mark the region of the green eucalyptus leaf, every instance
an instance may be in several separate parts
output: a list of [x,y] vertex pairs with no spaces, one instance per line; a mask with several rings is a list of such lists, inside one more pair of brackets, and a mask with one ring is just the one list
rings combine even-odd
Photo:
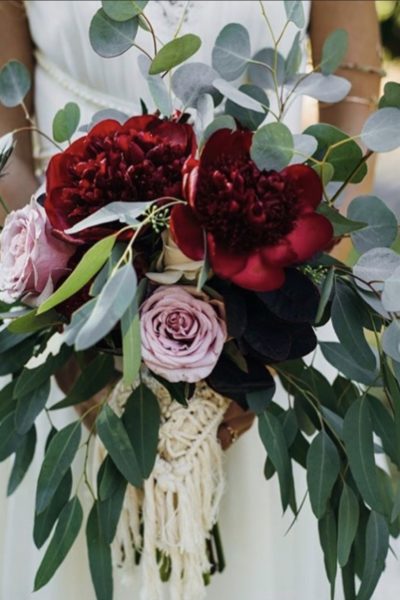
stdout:
[[9,350],[13,348],[26,340],[32,335],[24,332],[23,333],[11,332],[8,327],[4,328],[0,331],[0,353],[5,353]]
[[70,466],[75,456],[79,446],[81,437],[81,426],[80,422],[74,422],[63,428],[55,434],[50,443],[40,470],[37,487],[36,500],[36,512],[41,513],[48,507],[59,485]]
[[32,368],[25,367],[16,381],[16,383],[13,394],[15,398],[22,398],[45,384],[53,374],[65,364],[71,354],[71,349],[64,345],[63,345],[57,355],[50,354],[44,363],[36,367]]
[[31,336],[26,340],[13,347],[0,355],[0,376],[16,373],[23,369],[26,364],[32,356],[38,339],[34,336]]
[[149,75],[149,69],[152,61],[145,55],[140,55],[138,58],[138,62],[141,73],[146,80],[152,98],[156,106],[163,116],[170,116],[173,110],[171,99],[171,95],[167,87],[163,78],[159,75]]
[[236,124],[234,118],[229,115],[219,115],[207,126],[203,133],[201,143],[203,147],[205,143],[216,131],[222,129],[229,129],[232,131],[236,131]]
[[365,122],[360,137],[362,142],[366,147],[375,152],[386,152],[394,150],[400,146],[400,108],[389,107],[380,109],[369,116]]
[[337,29],[330,34],[326,39],[323,45],[321,63],[320,65],[321,71],[324,75],[329,75],[335,72],[342,62],[347,52],[348,46],[348,32],[343,29]]
[[337,527],[335,515],[331,507],[329,507],[324,516],[319,520],[318,527],[321,546],[324,554],[324,559],[325,567],[328,579],[331,585],[331,598],[334,598],[334,592],[337,569]]
[[324,515],[327,509],[328,501],[332,491],[333,486],[338,476],[340,469],[340,459],[335,445],[325,431],[320,431],[313,440],[309,449],[307,457],[307,481],[311,504],[315,516],[319,519]]
[[37,439],[35,426],[34,425],[25,436],[22,442],[18,447],[15,454],[15,458],[8,482],[7,491],[7,496],[10,496],[17,488],[22,481],[32,462],[34,456],[36,445],[36,439]]
[[143,479],[147,479],[150,475],[153,469],[157,454],[158,440],[158,435],[160,423],[160,410],[158,400],[152,391],[145,385],[142,382],[132,393],[127,401],[123,417],[123,422],[138,462]]
[[400,312],[400,267],[398,267],[385,281],[383,289],[382,298],[382,304],[386,311],[396,312]]
[[106,354],[99,354],[88,364],[83,368],[79,377],[65,398],[51,407],[51,410],[55,410],[76,405],[88,400],[103,389],[115,378],[116,372],[114,366],[114,360],[112,355]]
[[82,288],[103,266],[109,257],[116,240],[117,235],[112,235],[102,239],[91,247],[85,254],[74,270],[55,292],[39,307],[38,314],[44,313],[53,308],[70,297]]
[[[259,127],[266,117],[267,108],[264,109],[264,113],[246,108],[242,107],[231,100],[227,100],[225,108],[225,112],[235,118],[244,127],[254,131]],[[269,99],[263,90],[256,86],[249,84],[244,84],[239,87],[239,91],[249,96],[261,104],[265,107],[269,107]]]
[[97,432],[106,449],[109,453],[113,461],[121,473],[130,483],[136,487],[141,487],[142,483],[142,477],[137,458],[130,441],[129,437],[121,419],[120,420],[110,407],[106,403],[96,420]]
[[24,64],[17,60],[10,60],[0,69],[0,103],[7,107],[14,107],[22,103],[24,99],[31,87],[31,76]]
[[387,82],[384,87],[384,95],[380,98],[379,105],[379,109],[389,107],[400,108],[400,83],[394,82]]
[[293,92],[294,96],[303,95],[309,96],[319,101],[332,103],[339,102],[347,96],[351,88],[350,82],[345,78],[334,75],[325,75],[315,72],[300,74],[287,83],[287,87]]
[[260,102],[256,100],[246,93],[244,93],[237,88],[232,84],[222,79],[214,79],[213,84],[214,88],[237,105],[249,110],[265,114],[264,108]]
[[101,531],[106,543],[110,544],[113,542],[116,532],[122,509],[127,485],[127,481],[121,477],[118,482],[118,484],[112,495],[111,495],[105,500],[98,502],[98,515],[100,522]]
[[301,45],[301,33],[299,30],[296,34],[289,52],[286,59],[285,64],[285,78],[290,79],[295,76],[299,69],[301,64],[303,55]]
[[284,0],[284,5],[286,13],[287,19],[292,22],[301,30],[305,25],[305,17],[303,5],[302,0]]
[[294,487],[291,462],[283,428],[278,418],[273,415],[270,412],[266,411],[258,417],[259,434],[269,457],[277,472],[280,485],[282,504],[284,511],[290,503]]
[[359,504],[356,496],[350,486],[344,483],[339,505],[338,522],[338,561],[340,566],[344,567],[348,562],[352,545],[356,535],[359,519]]
[[376,467],[374,457],[373,434],[372,424],[368,405],[368,401],[364,398],[360,398],[353,403],[347,412],[344,419],[344,438],[351,472],[359,490],[364,500],[373,510],[382,511],[382,505],[378,483]]
[[332,305],[331,313],[332,323],[336,334],[340,342],[350,355],[357,356],[357,364],[363,369],[376,371],[376,358],[364,336],[363,325],[363,320],[364,306],[360,299],[353,289],[345,283],[338,279],[335,285],[335,292]]
[[395,434],[395,442],[397,449],[397,455],[400,456],[400,386],[388,364],[387,357],[383,356],[382,359],[382,372],[385,385],[385,392],[389,397],[394,414]]
[[385,353],[395,361],[400,361],[400,321],[396,318],[384,331],[381,342],[382,342],[382,347]]
[[116,201],[104,206],[65,231],[68,235],[73,235],[80,232],[85,229],[98,226],[106,223],[117,222],[124,224],[135,224],[138,217],[142,215],[149,207],[151,203],[149,202],[134,202]]
[[112,600],[113,594],[113,583],[112,564],[111,549],[104,536],[101,525],[99,506],[96,501],[91,510],[88,519],[86,529],[86,535],[89,563],[91,575],[96,594],[96,600]]
[[[329,149],[328,162],[334,167],[334,174],[332,178],[335,181],[345,181],[353,172],[362,159],[363,153],[359,145],[340,129],[328,124],[316,124],[308,127],[303,133],[314,136],[318,141],[318,148],[314,156],[321,161]],[[351,183],[358,183],[364,178],[367,172],[367,167],[364,163],[351,178]],[[340,142],[341,144],[331,150],[328,148]]]
[[4,460],[14,453],[23,442],[24,440],[24,436],[18,433],[15,427],[15,413],[13,410],[3,418],[0,423],[0,462]]
[[395,464],[400,465],[400,448],[396,440],[396,431],[395,424],[389,412],[380,400],[371,395],[367,395],[367,399],[371,417],[373,430],[381,440],[385,452]]
[[358,252],[363,253],[377,247],[390,247],[396,238],[398,229],[397,220],[392,211],[376,196],[358,196],[352,200],[348,208],[348,217],[357,221],[362,221],[368,225],[360,231],[352,234],[352,240]]
[[40,315],[37,314],[37,308],[28,313],[15,319],[8,325],[7,329],[14,334],[31,334],[41,330],[59,325],[62,323],[60,316],[54,311],[50,311],[47,313]]
[[326,360],[347,378],[367,385],[380,385],[379,370],[372,371],[361,367],[351,354],[348,353],[341,343],[333,342],[320,342],[320,348]]
[[121,55],[132,47],[138,30],[138,19],[135,17],[128,20],[120,21],[116,21],[110,18],[103,9],[99,9],[92,18],[89,30],[89,37],[92,48],[96,53],[105,58],[111,58]]
[[101,291],[94,307],[86,322],[79,331],[75,341],[75,346],[76,350],[85,350],[93,346],[102,339],[115,327],[134,299],[137,285],[137,278],[135,270],[131,263],[127,263],[118,269],[115,274],[111,276]]
[[247,29],[242,25],[238,23],[228,23],[220,32],[217,37],[212,53],[212,66],[220,75],[224,79],[228,81],[233,81],[242,75],[246,67],[251,56],[251,47],[249,33]]
[[30,430],[40,412],[41,413],[45,406],[49,397],[50,391],[50,381],[49,379],[41,385],[30,392],[25,396],[18,397],[15,414],[15,427],[19,434],[24,435]]
[[180,67],[173,73],[171,83],[172,90],[177,97],[182,101],[185,107],[195,107],[199,97],[205,94],[211,94],[215,103],[220,102],[222,98],[220,93],[214,88],[213,84],[218,75],[214,69],[206,64],[198,62],[191,62]]
[[140,318],[134,301],[128,307],[121,319],[121,325],[123,352],[123,377],[126,385],[132,385],[138,377],[141,364],[141,341]]
[[288,165],[293,155],[293,137],[289,129],[282,123],[273,123],[262,126],[256,133],[253,138],[250,154],[252,159],[260,170],[269,170],[273,169],[279,171]]
[[118,22],[128,21],[142,12],[148,3],[148,0],[102,0],[102,7],[107,16],[111,19]]
[[149,71],[149,75],[155,75],[167,71],[184,62],[198,51],[201,45],[201,40],[197,35],[191,34],[185,34],[185,35],[175,38],[163,46],[152,61]]
[[104,501],[111,497],[121,486],[124,479],[122,475],[113,462],[109,454],[107,455],[102,464],[98,474],[98,493],[100,501]]
[[400,255],[388,248],[374,248],[361,256],[353,268],[354,275],[357,277],[356,282],[357,286],[366,291],[370,292],[372,287],[372,291],[382,291],[383,287],[384,281],[389,278],[400,265]]
[[16,381],[12,380],[5,386],[0,390],[0,423],[6,416],[15,411],[16,405],[16,401],[14,397],[14,389]]
[[66,557],[78,535],[83,521],[83,511],[79,499],[74,496],[64,507],[60,515],[55,531],[37,572],[35,579],[34,591],[38,590],[48,583],[55,573]]
[[302,164],[312,156],[315,152],[317,150],[318,144],[317,140],[312,136],[305,134],[294,134],[293,137],[294,151],[293,149],[294,154],[289,164]]
[[74,134],[78,127],[80,119],[80,110],[78,105],[74,102],[70,102],[57,112],[54,118],[52,127],[53,129],[53,137],[56,142],[64,142],[70,140],[73,134]]
[[391,516],[391,520],[392,524],[395,520],[397,520],[400,515],[400,486],[398,483],[396,493],[394,499],[392,511]]
[[326,185],[333,179],[335,171],[333,165],[328,162],[324,162],[320,164],[314,164],[312,168],[314,169],[321,179],[323,183],[324,186],[328,186]]
[[[275,80],[280,86],[285,81],[285,60],[281,54],[272,48],[264,48],[256,53],[250,62],[248,69],[249,82],[261,88],[266,90],[275,88]],[[275,77],[274,79],[273,72],[275,72]]]
[[339,211],[325,203],[321,203],[318,207],[318,212],[328,218],[332,224],[334,229],[334,237],[341,237],[343,236],[367,227],[367,222],[362,222],[359,220],[352,220],[341,215]]
[[263,413],[269,405],[274,395],[275,391],[275,386],[271,386],[271,387],[264,390],[257,390],[246,393],[246,401],[249,409],[257,414]]
[[53,528],[62,510],[68,501],[72,490],[72,473],[70,468],[69,468],[60,482],[47,508],[41,513],[35,513],[34,527],[33,536],[34,542],[37,548],[41,548],[50,535]]
[[315,323],[318,324],[322,319],[327,305],[330,299],[333,287],[334,280],[335,276],[335,272],[332,267],[327,273],[321,287],[320,296],[320,300],[315,320]]
[[[63,335],[63,339],[66,344],[71,347],[75,344],[75,341],[82,327],[87,321],[95,306],[97,300],[96,296],[83,305],[73,313],[69,324],[64,327]],[[104,268],[104,266],[91,286],[91,290],[94,291],[93,288],[96,288],[99,283],[98,279]]]
[[364,567],[361,579],[361,584],[357,596],[357,600],[370,600],[385,566],[385,562],[389,546],[389,532],[387,523],[382,515],[372,511],[369,517],[367,525],[365,541],[365,560]]

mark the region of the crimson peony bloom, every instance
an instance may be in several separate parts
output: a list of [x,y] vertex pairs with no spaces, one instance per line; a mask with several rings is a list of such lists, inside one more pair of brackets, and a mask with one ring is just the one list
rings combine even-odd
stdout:
[[259,170],[250,157],[252,135],[251,131],[232,131],[223,129],[216,132],[207,142],[199,160],[195,165],[190,160],[186,165],[184,189],[189,204],[174,206],[171,216],[171,229],[174,239],[183,253],[194,260],[201,260],[204,256],[204,240],[206,239],[208,259],[215,274],[244,288],[260,292],[273,290],[282,286],[285,279],[284,268],[311,258],[315,253],[326,248],[333,238],[333,228],[328,220],[315,212],[322,198],[322,185],[319,177],[310,167],[303,165],[288,166],[280,172]]
[[182,198],[182,168],[188,157],[194,154],[196,147],[194,134],[190,125],[162,120],[153,115],[131,117],[123,126],[115,120],[106,120],[99,123],[86,135],[80,138],[63,152],[56,155],[50,161],[47,172],[47,185],[45,207],[49,219],[58,236],[77,243],[93,242],[109,234],[117,226],[113,224],[89,228],[73,236],[66,235],[64,231],[102,207],[114,201],[151,201],[166,196]]

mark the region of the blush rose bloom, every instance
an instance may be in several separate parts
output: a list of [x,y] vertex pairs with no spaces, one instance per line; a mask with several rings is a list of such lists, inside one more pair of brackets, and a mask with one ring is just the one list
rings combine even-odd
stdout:
[[37,305],[51,295],[58,280],[65,274],[68,261],[76,248],[53,237],[52,230],[44,209],[33,197],[31,203],[22,208],[12,212],[7,216],[0,238],[0,299],[7,303],[11,303],[22,298],[29,304]]
[[197,382],[207,377],[213,370],[220,356],[227,337],[227,331],[223,315],[223,304],[219,301],[211,300],[204,294],[190,287],[168,286],[160,286],[141,306],[141,336],[143,361],[151,371],[171,382]]

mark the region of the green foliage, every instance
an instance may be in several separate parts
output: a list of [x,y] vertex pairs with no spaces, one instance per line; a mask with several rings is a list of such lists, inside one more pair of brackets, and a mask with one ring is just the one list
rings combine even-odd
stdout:
[[379,109],[384,108],[392,107],[396,108],[400,108],[400,83],[392,82],[387,82],[384,87],[384,93],[379,102]]
[[9,478],[7,489],[7,495],[10,496],[18,487],[24,478],[34,457],[37,436],[35,426],[32,427],[24,437],[21,443],[16,449],[14,463]]
[[106,58],[110,58],[118,56],[124,53],[132,47],[134,43],[138,28],[138,19],[135,17],[128,20],[118,21],[111,19],[103,9],[99,9],[95,14],[91,21],[89,31],[89,37],[91,45],[94,51],[102,57]]
[[15,427],[19,434],[24,435],[31,429],[37,417],[43,410],[47,402],[50,391],[50,381],[49,379],[24,396],[19,396],[17,401],[15,415]]
[[40,565],[35,578],[35,582],[34,591],[38,590],[48,583],[67,555],[79,533],[83,519],[83,511],[79,499],[75,497],[67,503],[62,510],[55,531]]
[[78,449],[81,437],[81,427],[80,422],[74,422],[57,432],[52,439],[43,461],[38,480],[36,498],[36,512],[41,513],[48,507],[60,484],[63,478],[70,466]]
[[225,112],[239,121],[242,126],[254,131],[259,127],[266,117],[267,108],[269,105],[269,101],[268,97],[262,89],[256,86],[249,84],[244,84],[239,87],[239,91],[243,92],[264,106],[266,111],[263,113],[243,107],[231,100],[227,100],[225,108]]
[[338,238],[353,232],[363,229],[367,227],[367,223],[357,220],[352,220],[343,216],[338,210],[332,207],[325,203],[321,203],[318,208],[318,212],[328,218],[332,224],[334,229],[334,236]]
[[348,563],[352,546],[357,531],[359,520],[359,512],[360,512],[358,500],[355,494],[350,486],[344,483],[339,505],[338,520],[338,562],[341,567],[343,567]]
[[52,127],[53,129],[53,139],[58,142],[63,142],[71,140],[72,135],[74,134],[78,127],[80,119],[80,111],[79,107],[76,103],[70,102],[57,112],[54,118]]
[[351,201],[348,210],[348,214],[349,218],[366,223],[367,226],[360,231],[352,232],[352,241],[358,251],[362,253],[377,247],[390,247],[396,238],[398,229],[397,219],[391,210],[376,196],[358,196]]
[[250,154],[252,159],[260,170],[265,169],[269,170],[272,169],[279,171],[288,165],[293,155],[293,137],[289,129],[283,123],[272,123],[263,126],[257,130],[253,138]]
[[304,27],[305,23],[305,18],[303,4],[300,0],[284,0],[284,5],[286,13],[287,19],[292,22],[300,29]]
[[389,546],[389,532],[387,524],[383,516],[373,511],[372,510],[369,517],[366,531],[365,544],[365,561],[361,581],[361,585],[357,596],[357,600],[369,600],[373,593],[378,582],[379,578],[385,567],[385,561]]
[[337,524],[335,514],[330,506],[324,515],[319,521],[318,526],[320,541],[324,556],[325,567],[328,579],[331,585],[331,598],[335,597],[334,596],[335,582],[337,570]]
[[0,69],[0,103],[7,107],[13,107],[17,106],[23,102],[25,97],[31,88],[31,76],[24,64],[17,60],[10,60]]
[[102,239],[91,247],[85,254],[75,269],[61,285],[38,309],[38,314],[45,313],[73,295],[83,287],[101,268],[105,263],[109,257],[116,240],[116,235],[112,235]]
[[201,45],[201,39],[196,35],[190,34],[186,34],[182,36],[174,39],[163,46],[152,61],[149,71],[149,75],[155,75],[163,72],[168,71],[184,62],[198,51]]
[[251,55],[251,49],[249,33],[243,25],[236,23],[230,23],[223,28],[217,37],[212,53],[212,67],[219,73],[221,77],[229,81],[235,80],[242,75],[245,70]]
[[362,142],[366,147],[375,152],[387,152],[395,149],[400,146],[400,108],[389,107],[380,109],[368,117],[363,126],[360,137]]
[[315,516],[319,519],[323,517],[326,512],[329,498],[330,498],[333,486],[338,476],[340,468],[340,460],[338,452],[333,442],[326,432],[320,431],[313,440],[309,449],[307,457],[307,481],[311,504]]
[[325,75],[330,75],[338,68],[347,52],[348,46],[348,32],[342,29],[337,29],[330,34],[326,39],[323,45],[322,52],[322,57],[320,65],[321,72]]
[[49,504],[45,510],[39,513],[35,513],[34,527],[33,536],[34,542],[37,548],[41,548],[48,538],[62,510],[68,501],[72,490],[72,473],[70,467],[66,472],[59,484]]
[[107,16],[111,19],[115,21],[121,22],[129,20],[138,15],[144,10],[148,2],[147,0],[102,0],[102,7]]
[[96,420],[97,432],[100,438],[116,466],[127,481],[136,487],[141,487],[142,483],[142,477],[138,461],[127,432],[121,419],[119,419],[110,407],[106,403]]
[[113,594],[113,586],[111,548],[105,539],[100,514],[99,505],[96,501],[91,510],[88,519],[86,529],[86,535],[89,563],[91,575],[96,594],[97,600],[112,600]]
[[158,435],[160,423],[160,412],[158,400],[152,391],[145,384],[140,383],[127,400],[123,417],[123,422],[138,462],[142,477],[144,479],[148,478],[153,469],[156,458],[158,442]]

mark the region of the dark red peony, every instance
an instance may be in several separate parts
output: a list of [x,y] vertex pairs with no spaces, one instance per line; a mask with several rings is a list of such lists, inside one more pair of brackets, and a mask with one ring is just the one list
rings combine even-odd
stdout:
[[105,120],[98,124],[86,135],[77,140],[65,151],[54,156],[50,161],[47,172],[47,185],[45,207],[49,220],[60,237],[65,237],[77,243],[93,242],[110,233],[110,229],[115,230],[115,224],[87,229],[72,237],[66,236],[63,232],[105,205],[115,201],[150,201],[166,196],[182,198],[182,168],[188,157],[192,156],[196,148],[194,133],[190,125],[162,120],[153,115],[132,117],[123,126],[114,120]]
[[232,281],[241,287],[260,292],[280,288],[285,280],[284,268],[307,260],[317,252],[325,249],[332,239],[333,231],[330,221],[315,212],[322,198],[322,186],[319,177],[310,167],[303,165],[289,166],[280,172],[259,170],[249,156],[253,133],[246,131],[232,131],[225,129],[216,132],[206,144],[198,162],[193,168],[193,160],[186,164],[185,189],[188,205],[175,205],[171,217],[171,229],[176,242],[182,252],[195,261],[204,257],[204,230],[206,234],[208,259],[214,272],[221,277]]

